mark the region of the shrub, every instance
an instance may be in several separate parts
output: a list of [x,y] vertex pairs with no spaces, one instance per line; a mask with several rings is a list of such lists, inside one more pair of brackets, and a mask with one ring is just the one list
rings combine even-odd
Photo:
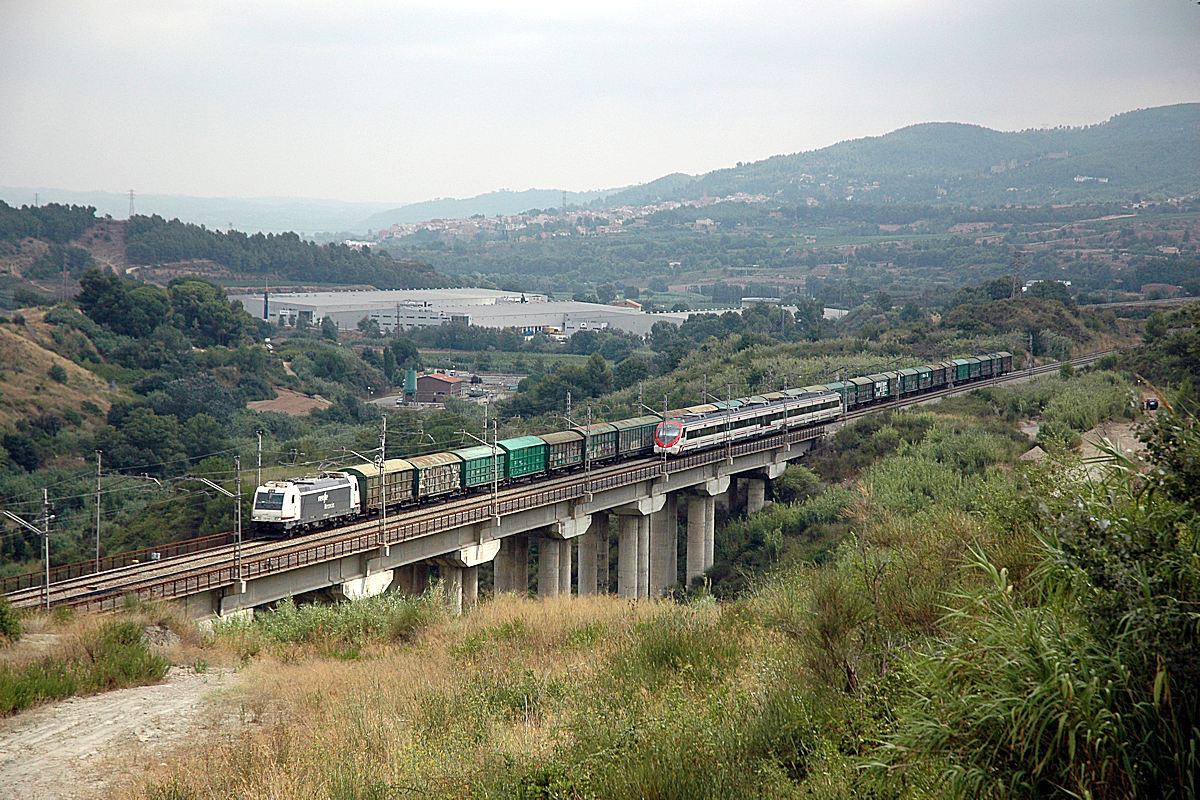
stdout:
[[5,597],[0,596],[0,638],[6,639],[10,641],[17,641],[21,636],[22,631],[17,612]]
[[124,687],[155,683],[164,677],[171,663],[165,657],[152,653],[142,639],[142,628],[136,621],[128,619],[111,619],[83,636],[83,655],[65,659],[50,656],[18,668],[0,665],[0,716],[10,715],[36,704],[76,694],[90,694]]
[[258,638],[273,644],[308,644],[339,648],[337,652],[353,654],[370,641],[400,642],[413,640],[418,633],[445,616],[445,612],[439,591],[432,590],[417,598],[407,598],[397,594],[387,594],[328,605],[311,604],[299,606],[290,597],[280,601],[272,611],[258,614],[251,623],[234,620],[218,622],[216,628],[218,634],[233,639],[240,637]]

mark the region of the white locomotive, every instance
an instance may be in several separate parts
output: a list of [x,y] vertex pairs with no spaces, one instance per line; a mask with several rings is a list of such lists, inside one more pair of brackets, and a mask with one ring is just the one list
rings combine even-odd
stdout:
[[267,481],[256,490],[251,517],[252,527],[261,533],[290,535],[298,530],[357,517],[362,509],[359,482],[346,472],[325,472],[320,475],[281,481]]

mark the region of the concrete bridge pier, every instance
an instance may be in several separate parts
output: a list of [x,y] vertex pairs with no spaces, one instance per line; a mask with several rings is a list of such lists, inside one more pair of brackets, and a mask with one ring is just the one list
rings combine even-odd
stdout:
[[690,586],[693,580],[705,572],[705,537],[706,503],[713,502],[713,499],[697,495],[688,496],[686,516],[687,520],[687,532],[685,556],[685,585]]
[[559,560],[558,593],[569,597],[572,592],[572,559],[573,539],[564,539],[557,542],[559,550]]
[[347,600],[353,600],[376,596],[384,593],[392,586],[394,578],[393,570],[377,570],[369,571],[362,577],[343,582],[333,587],[333,593]]
[[596,531],[597,537],[597,545],[596,552],[598,593],[607,594],[611,591],[610,572],[610,546],[611,542],[610,517],[606,514],[601,517],[600,528]]
[[621,515],[618,539],[618,564],[617,568],[618,596],[623,599],[633,599],[637,597],[638,553],[638,539],[639,517],[631,515]]
[[556,597],[559,593],[560,569],[560,553],[559,540],[546,537],[539,539],[538,548],[538,598],[549,598]]
[[607,532],[607,520],[599,520],[593,519],[587,530],[578,537],[577,591],[580,596],[593,595],[598,592],[598,570],[599,532],[602,526]]
[[644,598],[650,595],[651,548],[650,516],[663,510],[666,503],[666,492],[650,495],[614,509],[621,519],[618,559],[618,596],[625,598]]
[[506,584],[508,588],[506,590],[514,593],[519,597],[524,597],[528,594],[529,582],[529,535],[517,535],[501,540],[505,542],[511,541],[511,556]]
[[392,570],[393,577],[389,590],[410,596],[420,596],[429,586],[429,564],[418,562],[397,567]]
[[442,578],[446,604],[451,612],[455,614],[461,614],[463,609],[463,576],[464,568],[455,566],[440,565],[440,574]]
[[637,545],[638,550],[637,573],[637,598],[649,598],[650,548],[650,516],[640,516],[636,518],[638,522]]
[[746,501],[746,513],[752,514],[762,510],[766,504],[766,481],[760,478],[754,477],[745,479],[747,496]]
[[515,537],[507,537],[501,540],[501,545],[493,564],[494,573],[493,580],[494,594],[499,594],[513,591],[513,565],[515,545]]
[[484,542],[463,547],[439,557],[437,561],[443,581],[447,604],[453,613],[461,613],[464,607],[471,608],[477,603],[478,589],[478,567],[482,564],[493,562],[501,550],[502,540],[493,539]]
[[463,607],[469,610],[476,607],[478,603],[479,566],[471,566],[463,569],[462,576],[462,591]]
[[649,561],[649,597],[662,597],[677,581],[677,554],[678,550],[677,533],[677,515],[678,493],[669,493],[662,509],[650,516]]

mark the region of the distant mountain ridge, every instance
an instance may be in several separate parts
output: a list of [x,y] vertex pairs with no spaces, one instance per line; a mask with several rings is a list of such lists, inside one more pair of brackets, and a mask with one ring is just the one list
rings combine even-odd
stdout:
[[553,207],[558,209],[563,203],[564,195],[568,204],[583,205],[599,202],[616,190],[581,192],[564,192],[560,190],[531,189],[523,191],[500,190],[465,199],[445,198],[400,206],[371,216],[362,223],[368,230],[386,228],[397,223],[420,222],[435,219],[456,219],[478,215],[489,216],[518,214],[535,208]]
[[[567,204],[600,208],[727,196],[740,192],[766,195],[784,203],[839,202],[1002,205],[1162,199],[1196,193],[1200,183],[1200,102],[1128,111],[1096,125],[1003,132],[972,124],[948,122],[917,123],[881,136],[849,140],[811,151],[777,156],[699,175],[669,174],[644,184],[615,189],[565,193]],[[404,222],[516,214],[535,208],[559,208],[565,192],[553,188],[521,191],[499,190],[464,199],[445,198],[404,205],[296,198],[203,198],[168,195],[135,195],[135,211],[217,228],[253,231],[363,235]],[[91,205],[117,219],[128,215],[128,194],[8,187],[0,187],[0,198],[15,206],[49,202]]]
[[740,192],[769,195],[783,201],[854,200],[877,203],[1037,204],[1091,200],[1163,199],[1196,193],[1200,185],[1200,103],[1188,103],[1127,112],[1093,126],[1004,132],[964,123],[921,123],[880,136],[846,141],[813,151],[777,156],[693,177],[672,175],[610,195],[604,203],[638,205],[664,201],[726,196]]

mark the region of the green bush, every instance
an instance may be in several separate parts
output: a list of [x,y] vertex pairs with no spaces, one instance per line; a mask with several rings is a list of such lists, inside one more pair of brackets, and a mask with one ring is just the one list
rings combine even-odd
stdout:
[[15,641],[21,637],[22,631],[17,611],[12,607],[7,598],[0,596],[0,638]]
[[610,673],[620,685],[628,689],[635,687],[658,687],[675,679],[702,684],[712,683],[725,675],[736,663],[739,656],[737,635],[718,619],[714,619],[685,607],[665,612],[638,626],[636,641],[632,647],[617,654],[610,666]]
[[228,620],[217,623],[216,629],[219,635],[250,637],[276,644],[312,644],[359,648],[371,641],[409,642],[422,630],[444,617],[445,612],[439,591],[431,591],[417,598],[407,598],[397,594],[387,594],[328,605],[315,604],[297,605],[290,597],[280,601],[272,611],[258,614],[253,621]]
[[166,658],[152,653],[142,639],[142,627],[132,620],[114,619],[105,622],[93,635],[84,638],[84,656],[67,659],[47,657],[19,668],[0,666],[0,716],[10,715],[36,704],[78,694],[89,694],[120,688],[158,682],[164,677],[170,665]]

